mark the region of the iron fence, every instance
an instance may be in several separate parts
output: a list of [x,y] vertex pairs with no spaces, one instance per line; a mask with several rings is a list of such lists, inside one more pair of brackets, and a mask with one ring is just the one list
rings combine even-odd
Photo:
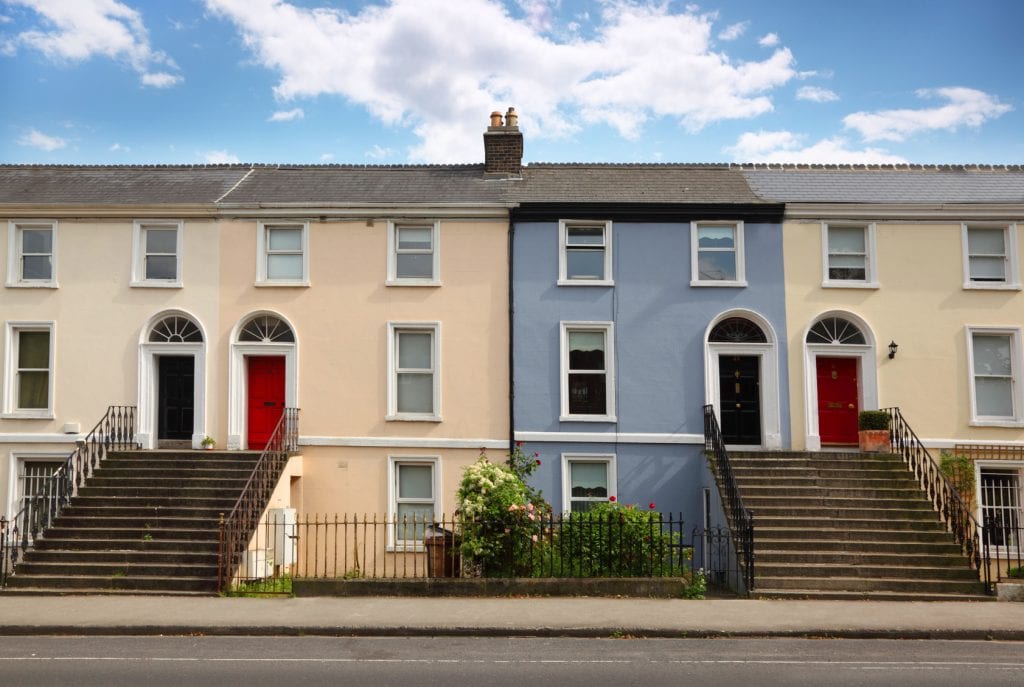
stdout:
[[997,581],[1018,580],[1024,583],[1024,547],[1021,542],[1024,531],[1019,522],[1011,522],[987,521],[984,527],[984,538],[991,557],[991,578]]
[[734,543],[729,529],[686,529],[680,516],[624,508],[616,512],[596,514],[581,513],[523,516],[497,520],[476,520],[449,514],[441,517],[361,515],[314,515],[296,518],[275,513],[263,519],[234,571],[227,590],[245,593],[288,593],[291,579],[396,579],[445,577],[616,578],[682,577],[692,582],[698,576],[712,586],[740,588],[742,572],[736,558]]

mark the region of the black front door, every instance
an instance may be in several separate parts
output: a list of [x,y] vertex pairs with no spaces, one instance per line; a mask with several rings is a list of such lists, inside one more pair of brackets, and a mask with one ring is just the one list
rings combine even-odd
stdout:
[[177,440],[191,440],[193,432],[194,392],[194,358],[190,356],[159,356],[158,406],[158,439]]
[[745,445],[758,445],[762,443],[761,430],[759,356],[741,356],[719,355],[720,394],[720,414],[722,435],[726,444]]

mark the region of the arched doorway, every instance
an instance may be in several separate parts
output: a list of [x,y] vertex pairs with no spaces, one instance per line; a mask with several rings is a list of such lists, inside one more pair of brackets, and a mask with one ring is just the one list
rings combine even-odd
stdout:
[[705,375],[706,401],[715,407],[726,445],[748,448],[781,448],[781,426],[776,335],[767,320],[753,311],[737,310],[722,314],[709,325],[705,338]]
[[228,447],[234,449],[246,449],[258,450],[264,448],[286,407],[297,407],[297,341],[293,327],[281,316],[275,313],[262,312],[249,315],[238,323],[232,335],[231,356],[229,371],[229,424]]
[[140,337],[138,409],[138,441],[144,448],[198,448],[206,433],[205,410],[206,389],[205,336],[196,318],[182,311],[166,311],[150,319]]
[[860,409],[877,407],[877,380],[874,350],[874,338],[870,329],[864,321],[849,312],[824,313],[813,321],[804,338],[805,345],[806,445],[809,450],[817,450],[824,446],[848,446],[857,444],[857,419]]

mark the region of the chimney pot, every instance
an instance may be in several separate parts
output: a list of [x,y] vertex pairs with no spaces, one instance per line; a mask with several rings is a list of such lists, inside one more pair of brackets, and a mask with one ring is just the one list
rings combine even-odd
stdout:
[[503,126],[502,121],[502,113],[498,111],[493,111],[490,115],[490,128],[499,128]]
[[506,128],[513,129],[517,128],[518,116],[515,111],[514,107],[509,107],[505,117],[506,121]]

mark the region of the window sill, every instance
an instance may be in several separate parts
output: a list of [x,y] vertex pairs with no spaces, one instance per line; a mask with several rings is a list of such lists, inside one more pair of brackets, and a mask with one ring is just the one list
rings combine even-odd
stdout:
[[610,287],[614,286],[614,280],[582,280],[560,279],[555,283],[559,286],[584,286]]
[[822,282],[822,288],[856,289],[872,290],[876,290],[880,288],[879,282],[873,281],[869,282],[865,281],[860,282],[856,281],[826,281]]
[[1017,428],[1024,427],[1024,420],[1014,419],[973,419],[969,422],[969,426],[978,427],[996,427]]
[[994,282],[967,282],[963,284],[963,290],[976,290],[999,291],[1022,291],[1022,285],[1018,284]]
[[287,288],[307,288],[311,286],[310,281],[274,281],[269,280],[265,281],[256,281],[254,286],[260,288],[286,287]]
[[438,287],[442,286],[442,282],[438,280],[418,280],[396,279],[389,279],[385,281],[385,286],[410,287]]
[[390,414],[385,417],[385,421],[394,422],[427,422],[440,423],[442,420],[441,416],[437,415],[413,414]]
[[598,415],[562,415],[558,418],[560,422],[592,422],[613,423],[617,422],[616,416],[612,415],[596,416]]
[[179,289],[183,288],[183,283],[180,281],[133,281],[128,284],[132,288],[150,288]]
[[414,554],[418,554],[425,553],[426,549],[425,545],[419,541],[411,542],[407,545],[399,543],[397,544],[390,544],[386,546],[386,553],[393,554],[401,554],[405,553]]
[[739,281],[707,281],[691,280],[690,285],[692,287],[721,287],[744,288],[748,286],[748,284],[745,280]]
[[43,410],[39,411],[18,411],[6,412],[0,415],[0,419],[9,419],[42,420],[53,420],[55,417],[51,410]]
[[8,288],[29,289],[55,289],[59,288],[58,284],[53,281],[41,281],[39,282],[8,282],[4,285]]

